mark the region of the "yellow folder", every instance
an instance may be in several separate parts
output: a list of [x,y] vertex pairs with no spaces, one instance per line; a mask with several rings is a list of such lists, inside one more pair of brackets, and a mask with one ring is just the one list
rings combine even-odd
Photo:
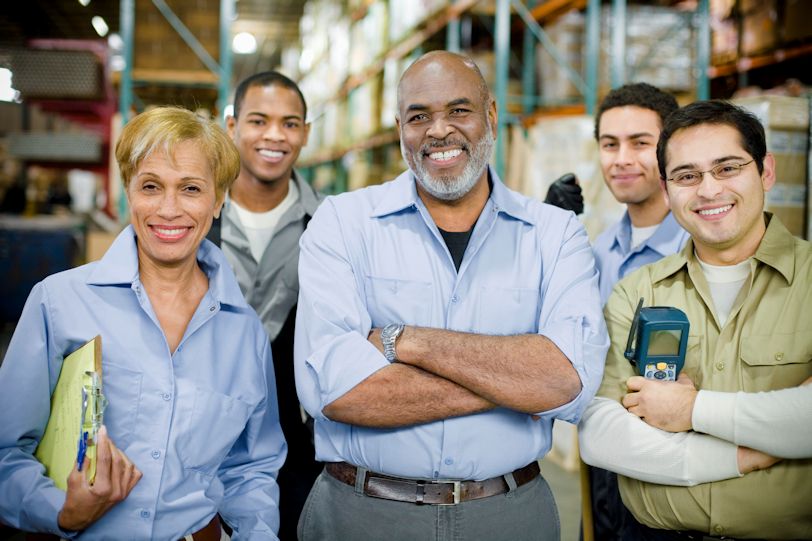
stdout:
[[35,457],[46,467],[46,473],[54,482],[57,487],[67,490],[67,478],[77,462],[81,445],[85,447],[84,453],[90,460],[90,467],[87,474],[91,484],[95,476],[96,458],[95,434],[103,422],[103,412],[106,404],[101,385],[102,364],[101,349],[101,337],[97,336],[64,358],[57,384],[51,398],[51,407],[49,419],[44,435],[35,452]]

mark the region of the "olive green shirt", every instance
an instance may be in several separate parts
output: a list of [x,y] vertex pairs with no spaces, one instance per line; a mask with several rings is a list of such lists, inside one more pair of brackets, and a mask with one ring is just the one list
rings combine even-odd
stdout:
[[[638,300],[643,297],[645,306],[673,306],[685,311],[690,322],[688,348],[683,372],[690,376],[698,388],[726,392],[759,392],[798,386],[812,374],[812,245],[791,235],[778,219],[765,212],[767,230],[757,251],[750,261],[751,274],[735,301],[726,324],[721,328],[715,315],[709,287],[695,255],[693,243],[690,239],[682,251],[638,270],[617,284],[605,308],[605,316],[611,341],[603,381],[597,395],[620,401],[626,392],[626,380],[637,373],[624,355],[628,334]],[[737,538],[812,539],[812,459],[785,459],[766,470],[753,472],[740,477],[688,487],[653,484],[618,475],[622,500],[638,520],[651,527],[672,530],[693,530]]]

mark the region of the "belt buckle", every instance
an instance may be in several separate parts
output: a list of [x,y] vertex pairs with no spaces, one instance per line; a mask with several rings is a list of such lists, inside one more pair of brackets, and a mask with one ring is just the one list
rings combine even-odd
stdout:
[[455,505],[460,503],[461,499],[461,485],[462,481],[458,480],[439,480],[435,482],[438,484],[444,484],[448,483],[453,485],[452,496],[453,494],[453,502],[449,503],[440,503],[435,505],[446,506]]

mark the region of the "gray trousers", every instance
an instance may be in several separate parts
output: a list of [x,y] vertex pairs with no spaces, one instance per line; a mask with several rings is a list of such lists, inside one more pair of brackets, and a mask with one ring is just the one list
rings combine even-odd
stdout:
[[[499,541],[560,541],[560,527],[558,513],[551,490],[542,476],[522,486],[503,494],[449,506],[423,505],[387,500],[364,495],[362,491],[342,483],[323,471],[312,488],[299,519],[298,530],[298,541],[476,541],[480,540]],[[506,479],[510,487],[516,487],[511,474]]]

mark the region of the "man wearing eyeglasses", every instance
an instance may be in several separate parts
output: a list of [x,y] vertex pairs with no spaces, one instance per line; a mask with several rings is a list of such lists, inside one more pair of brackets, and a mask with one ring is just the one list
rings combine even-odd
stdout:
[[[767,152],[763,127],[754,116],[724,101],[692,103],[667,117],[657,145],[658,166],[671,211],[692,237],[681,252],[645,267],[619,282],[604,309],[611,341],[601,388],[585,414],[580,430],[581,454],[587,463],[617,472],[623,501],[639,523],[638,539],[812,539],[812,384],[812,245],[791,235],[778,218],[764,211],[764,195],[776,182],[774,158]],[[642,297],[645,306],[673,306],[685,311],[691,324],[685,365],[677,382],[644,380],[623,356],[637,301]]]

